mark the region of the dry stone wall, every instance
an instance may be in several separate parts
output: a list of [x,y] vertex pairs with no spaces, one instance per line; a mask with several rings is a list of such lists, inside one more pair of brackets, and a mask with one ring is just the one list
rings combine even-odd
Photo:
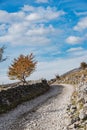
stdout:
[[19,104],[25,101],[31,100],[32,99],[46,92],[50,88],[46,80],[43,80],[37,83],[28,85],[23,85],[25,86],[20,85],[17,87],[11,88],[6,90],[2,90],[0,93],[0,114],[5,112],[15,107]]

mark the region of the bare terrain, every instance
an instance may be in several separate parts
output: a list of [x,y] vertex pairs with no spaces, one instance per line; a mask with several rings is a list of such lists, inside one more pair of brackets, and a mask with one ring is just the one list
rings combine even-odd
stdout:
[[67,104],[69,104],[71,95],[73,91],[73,86],[69,85],[64,85],[66,84],[61,85],[53,84],[51,87],[51,89],[43,95],[38,97],[37,98],[30,101],[24,103],[18,106],[18,107],[11,111],[5,114],[2,114],[0,117],[0,130],[67,130],[67,126],[69,123],[69,121],[67,117],[68,116],[66,112]]

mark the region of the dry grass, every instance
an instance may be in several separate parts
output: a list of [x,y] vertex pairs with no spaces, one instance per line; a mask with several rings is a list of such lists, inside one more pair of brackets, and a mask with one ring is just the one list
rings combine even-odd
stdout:
[[[72,71],[64,75],[60,76],[60,80],[56,80],[59,82],[62,82],[75,85],[76,84],[77,84],[81,81],[87,82],[87,69],[81,70],[83,69],[78,69],[74,71]],[[83,77],[82,78],[82,76],[83,76]]]

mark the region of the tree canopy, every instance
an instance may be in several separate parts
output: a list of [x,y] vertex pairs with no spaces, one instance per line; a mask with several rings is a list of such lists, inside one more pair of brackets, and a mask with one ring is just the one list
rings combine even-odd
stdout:
[[34,56],[31,52],[31,54],[26,56],[22,55],[21,55],[16,59],[14,59],[14,60],[10,67],[9,68],[8,75],[11,80],[16,80],[17,79],[24,83],[26,82],[26,78],[34,72],[36,67],[37,62],[34,60]]

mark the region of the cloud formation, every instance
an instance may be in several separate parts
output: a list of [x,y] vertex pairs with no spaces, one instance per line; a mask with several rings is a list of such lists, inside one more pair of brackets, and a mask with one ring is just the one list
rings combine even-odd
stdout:
[[[9,43],[19,45],[23,44],[28,45],[36,45],[47,44],[51,43],[52,39],[48,37],[50,36],[52,37],[58,34],[60,30],[58,28],[54,28],[53,25],[50,24],[50,21],[57,19],[61,16],[65,14],[65,12],[61,10],[59,11],[55,8],[50,7],[44,8],[46,7],[35,7],[27,5],[25,5],[20,11],[12,13],[7,13],[9,12],[0,10],[0,24],[1,22],[0,29],[1,29],[0,32],[1,33],[0,40],[1,43]],[[46,23],[48,23],[48,26],[46,26]],[[2,32],[3,30],[3,34]]]
[[72,45],[81,43],[83,40],[83,38],[76,36],[69,36],[66,40],[67,43],[72,44]]
[[74,13],[78,16],[87,16],[87,11],[82,12],[78,12],[74,11]]
[[76,48],[71,48],[66,51],[69,52],[73,52],[78,51],[82,51],[84,49],[82,47],[78,47]]
[[86,29],[87,29],[87,17],[85,17],[81,19],[80,20],[77,24],[78,25],[74,26],[74,30],[77,31],[82,31]]
[[37,3],[48,3],[50,1],[46,0],[36,0]]

